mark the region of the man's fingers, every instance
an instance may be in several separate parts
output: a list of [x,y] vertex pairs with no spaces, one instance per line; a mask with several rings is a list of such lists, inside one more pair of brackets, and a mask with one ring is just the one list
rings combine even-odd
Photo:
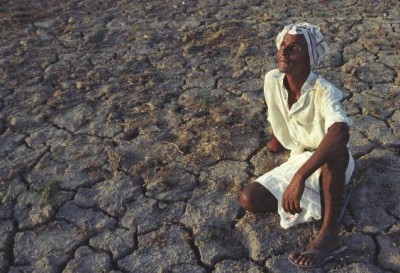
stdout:
[[292,202],[290,202],[289,209],[289,213],[293,215],[295,214],[295,204],[292,200]]
[[301,211],[300,202],[295,202],[295,208],[294,209],[296,213],[301,213]]
[[286,200],[285,204],[286,208],[286,212],[292,214],[292,215],[294,214],[293,211],[293,201],[292,203],[291,199],[287,199],[289,200]]
[[282,206],[285,212],[290,213],[290,202],[286,197],[284,200],[283,198]]
[[285,212],[287,212],[287,209],[286,202],[285,198],[283,198],[281,204],[282,207]]
[[302,211],[301,207],[300,206],[300,202],[296,200],[297,199],[292,196],[289,196],[289,197],[284,193],[282,197],[281,205],[284,211],[293,215],[297,213],[301,213]]
[[295,201],[292,202],[292,208],[291,206],[292,210],[292,214],[294,214],[298,213],[297,206],[297,202]]
[[286,200],[282,202],[282,207],[284,211],[293,215],[297,213],[301,213],[302,210],[300,206],[300,203],[295,201],[288,201]]

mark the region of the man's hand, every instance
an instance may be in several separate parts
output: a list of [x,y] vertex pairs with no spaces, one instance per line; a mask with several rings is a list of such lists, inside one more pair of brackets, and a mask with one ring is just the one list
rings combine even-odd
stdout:
[[300,175],[296,174],[293,178],[291,182],[288,186],[283,194],[282,198],[282,202],[281,204],[284,211],[294,215],[296,213],[301,213],[302,209],[300,206],[300,201],[304,191],[305,185],[305,181]]

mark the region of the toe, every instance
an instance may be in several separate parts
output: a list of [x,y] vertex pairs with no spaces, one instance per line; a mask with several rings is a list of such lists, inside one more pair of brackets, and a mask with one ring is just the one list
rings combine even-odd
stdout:
[[302,255],[302,253],[298,252],[293,252],[289,254],[288,258],[294,263],[301,266],[313,266],[318,263],[319,258],[318,255],[314,255],[308,254]]
[[308,266],[314,265],[315,263],[315,259],[314,261],[313,257],[308,257],[305,259],[305,263],[304,264]]
[[290,258],[295,264],[305,266],[312,266],[316,264],[317,262],[317,257],[310,255],[302,255],[299,253],[292,253],[290,256]]
[[295,261],[300,255],[300,253],[298,252],[293,252],[289,254],[289,259],[293,261]]
[[295,263],[299,265],[303,265],[303,261],[304,257],[300,255],[295,259]]
[[308,257],[302,257],[300,263],[302,265],[308,265]]

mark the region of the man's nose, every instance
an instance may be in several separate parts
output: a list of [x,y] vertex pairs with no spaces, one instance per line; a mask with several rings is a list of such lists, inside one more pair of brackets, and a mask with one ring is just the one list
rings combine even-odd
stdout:
[[282,55],[286,56],[288,52],[287,49],[287,47],[285,46],[281,46],[280,50],[282,54]]

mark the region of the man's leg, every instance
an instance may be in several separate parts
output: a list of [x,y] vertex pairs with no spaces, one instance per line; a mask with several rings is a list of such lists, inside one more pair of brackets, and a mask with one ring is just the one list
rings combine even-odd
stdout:
[[255,213],[262,212],[262,213],[269,212],[277,212],[277,200],[264,186],[257,182],[254,182],[249,185],[240,193],[239,197],[239,201],[241,205],[245,210],[250,211]]
[[[320,231],[316,238],[307,246],[307,250],[312,250],[316,249],[330,252],[338,248],[340,244],[339,230],[337,224],[337,220],[340,214],[342,197],[345,183],[345,174],[349,160],[349,156],[347,148],[344,147],[335,158],[322,167],[322,183],[324,203],[323,220],[322,226]],[[306,255],[302,256],[298,251],[294,253],[290,254],[290,259],[300,265],[311,265],[319,263],[322,257],[317,257],[313,255]]]
[[272,152],[276,153],[280,152],[285,148],[282,145],[275,136],[276,135],[272,134],[270,139],[267,143],[267,148]]

